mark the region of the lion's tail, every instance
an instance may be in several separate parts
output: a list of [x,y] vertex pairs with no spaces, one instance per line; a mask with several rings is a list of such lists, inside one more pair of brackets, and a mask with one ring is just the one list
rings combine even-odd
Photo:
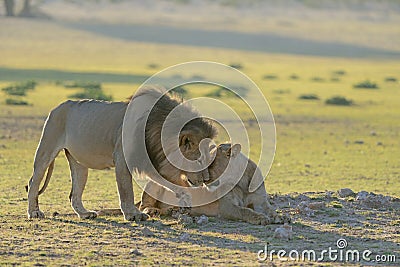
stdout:
[[[41,189],[39,190],[38,195],[41,195],[46,189],[48,185],[53,172],[54,168],[55,159],[53,159],[53,160],[50,164],[48,168],[45,180],[43,185]],[[29,186],[27,185],[25,186],[26,192],[28,192]]]

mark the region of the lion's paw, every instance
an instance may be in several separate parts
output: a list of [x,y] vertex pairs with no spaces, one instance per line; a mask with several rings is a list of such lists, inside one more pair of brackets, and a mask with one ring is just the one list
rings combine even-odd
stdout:
[[135,212],[137,213],[124,214],[124,216],[125,220],[130,221],[134,221],[138,222],[141,221],[145,221],[150,217],[146,214],[141,212]]
[[39,210],[35,210],[33,211],[29,211],[28,214],[28,218],[30,219],[37,218],[42,219],[40,218],[45,218],[45,216],[43,212]]
[[159,217],[161,213],[161,210],[157,208],[151,207],[146,207],[143,211],[144,214],[146,214],[151,217]]
[[93,219],[97,217],[97,213],[93,211],[89,211],[87,212],[86,212],[78,214],[78,216],[82,219]]

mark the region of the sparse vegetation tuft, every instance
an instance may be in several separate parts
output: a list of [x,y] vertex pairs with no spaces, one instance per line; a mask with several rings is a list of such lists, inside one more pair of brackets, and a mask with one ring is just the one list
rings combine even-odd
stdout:
[[276,89],[272,91],[273,93],[278,94],[289,94],[291,92],[290,89]]
[[332,74],[342,76],[346,74],[346,71],[342,70],[337,70],[332,72],[334,73]]
[[319,97],[315,94],[303,94],[301,95],[297,98],[304,100],[319,100]]
[[274,74],[266,74],[268,75],[264,75],[263,78],[265,80],[274,80],[278,79],[278,76]]
[[112,95],[107,95],[103,92],[101,84],[96,82],[73,82],[75,83],[68,84],[64,84],[64,87],[69,88],[80,88],[83,90],[80,92],[78,92],[74,94],[69,95],[69,97],[77,99],[91,99],[107,101],[112,101],[113,99]]
[[218,87],[218,88],[211,92],[205,95],[208,97],[215,97],[219,98],[224,97],[237,97],[237,95],[231,91],[224,87]]
[[7,98],[5,101],[6,105],[29,105],[29,103],[27,101],[18,99],[11,98]]
[[360,82],[352,86],[355,88],[360,89],[379,89],[378,85],[376,83],[369,81],[371,80],[366,80],[361,82]]
[[294,80],[298,80],[299,78],[299,76],[295,74],[293,74],[289,76],[289,79]]
[[28,90],[34,90],[37,84],[37,82],[33,81],[27,81],[25,82],[16,84],[2,88],[2,92],[3,90],[6,94],[14,96],[25,96]]
[[188,90],[186,89],[182,86],[178,86],[178,87],[173,88],[170,92],[178,95],[182,97],[186,97],[188,94]]
[[386,77],[385,80],[387,82],[397,82],[398,81],[396,77]]
[[323,82],[326,80],[324,78],[318,77],[313,77],[312,76],[311,81],[318,82]]
[[239,63],[232,63],[228,65],[231,67],[239,70],[242,69],[243,69],[243,65]]
[[346,97],[340,96],[335,96],[326,100],[325,103],[329,105],[349,106],[353,105],[353,101],[345,98]]

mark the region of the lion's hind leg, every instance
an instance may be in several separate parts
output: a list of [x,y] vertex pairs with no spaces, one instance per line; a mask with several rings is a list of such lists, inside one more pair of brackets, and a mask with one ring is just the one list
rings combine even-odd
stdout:
[[97,213],[94,211],[89,211],[84,208],[82,201],[82,195],[87,181],[88,173],[88,168],[79,164],[67,150],[64,150],[69,163],[71,173],[71,177],[72,187],[69,198],[70,198],[71,205],[77,215],[82,219],[88,219],[97,217]]

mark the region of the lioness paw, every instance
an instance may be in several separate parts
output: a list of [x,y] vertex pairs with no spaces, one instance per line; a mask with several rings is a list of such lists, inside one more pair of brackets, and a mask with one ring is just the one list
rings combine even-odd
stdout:
[[28,214],[28,218],[30,219],[37,218],[42,219],[40,218],[45,218],[45,216],[43,212],[39,210],[35,210],[33,211],[29,211]]
[[144,214],[146,214],[151,217],[159,217],[161,213],[161,210],[157,208],[150,207],[146,207],[143,211]]

